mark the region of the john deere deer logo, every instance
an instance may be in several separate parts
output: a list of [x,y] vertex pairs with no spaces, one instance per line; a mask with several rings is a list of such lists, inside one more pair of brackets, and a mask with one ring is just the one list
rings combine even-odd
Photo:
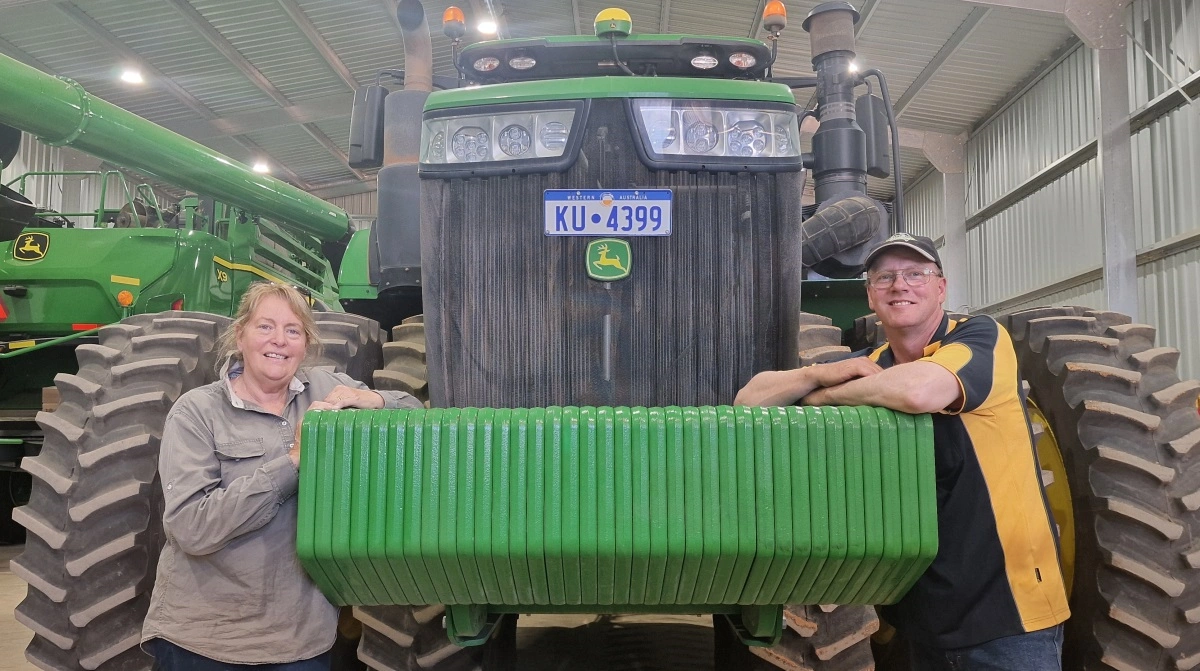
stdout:
[[630,274],[631,260],[631,251],[627,240],[609,238],[595,240],[589,243],[586,256],[587,274],[593,279],[604,281],[612,281],[624,278]]
[[48,250],[49,238],[48,234],[37,232],[30,232],[28,233],[22,233],[18,238],[13,248],[13,255],[16,260],[27,261],[35,261],[44,258]]

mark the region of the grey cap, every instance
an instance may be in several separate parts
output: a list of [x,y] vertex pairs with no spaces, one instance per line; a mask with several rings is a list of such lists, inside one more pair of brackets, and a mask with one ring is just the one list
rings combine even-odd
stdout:
[[867,255],[864,266],[868,271],[876,259],[884,252],[892,248],[901,247],[913,250],[937,265],[941,270],[942,264],[934,243],[930,238],[923,236],[915,236],[905,233],[896,233],[879,244]]

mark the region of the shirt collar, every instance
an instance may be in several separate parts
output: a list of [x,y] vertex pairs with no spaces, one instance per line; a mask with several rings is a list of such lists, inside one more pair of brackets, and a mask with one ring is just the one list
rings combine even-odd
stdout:
[[[233,406],[240,409],[246,409],[246,404],[236,393],[233,388],[233,381],[243,373],[244,363],[240,360],[236,360],[231,355],[221,367],[218,378],[224,382],[224,388],[228,399]],[[289,397],[288,402],[298,394],[303,392],[309,383],[307,372],[303,370],[298,370],[289,383]]]

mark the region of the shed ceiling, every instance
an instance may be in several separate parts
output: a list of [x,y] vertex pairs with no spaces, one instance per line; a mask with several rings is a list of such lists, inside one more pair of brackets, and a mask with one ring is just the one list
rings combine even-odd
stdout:
[[[76,79],[91,93],[246,163],[267,160],[277,177],[325,197],[374,189],[374,171],[352,171],[346,159],[353,87],[372,82],[382,68],[404,68],[403,47],[392,1],[382,0],[0,0],[0,52],[50,73]],[[955,135],[970,131],[1055,56],[1077,40],[1059,16],[955,0],[851,0],[863,16],[858,29],[858,62],[885,71],[902,127]],[[758,23],[765,0],[469,0],[460,3],[470,18],[494,10],[504,37],[590,33],[593,19],[600,10],[617,3],[631,13],[635,31],[764,37]],[[793,0],[787,4],[792,25],[781,36],[777,75],[810,74],[809,42],[799,23],[819,0]],[[454,76],[450,43],[437,26],[448,1],[425,2],[431,26],[435,74]],[[910,181],[930,166],[922,150],[902,150],[902,175]],[[117,79],[125,65],[139,66],[148,82],[138,87]],[[871,179],[870,192],[885,199],[893,195],[891,181]],[[808,105],[811,93],[800,89],[797,102]]]

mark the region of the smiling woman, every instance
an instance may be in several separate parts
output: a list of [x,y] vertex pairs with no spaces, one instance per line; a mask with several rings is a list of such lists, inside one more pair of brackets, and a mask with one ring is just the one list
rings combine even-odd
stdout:
[[220,370],[217,381],[184,394],[170,411],[162,435],[158,469],[163,491],[163,526],[167,537],[142,634],[143,647],[155,657],[155,668],[225,669],[231,664],[267,664],[291,671],[327,669],[339,613],[305,574],[295,553],[300,423],[305,410],[346,408],[421,407],[420,402],[404,392],[373,391],[351,377],[321,368],[301,369],[320,341],[317,325],[304,297],[293,287],[263,283],[247,290],[234,321],[220,338]]

